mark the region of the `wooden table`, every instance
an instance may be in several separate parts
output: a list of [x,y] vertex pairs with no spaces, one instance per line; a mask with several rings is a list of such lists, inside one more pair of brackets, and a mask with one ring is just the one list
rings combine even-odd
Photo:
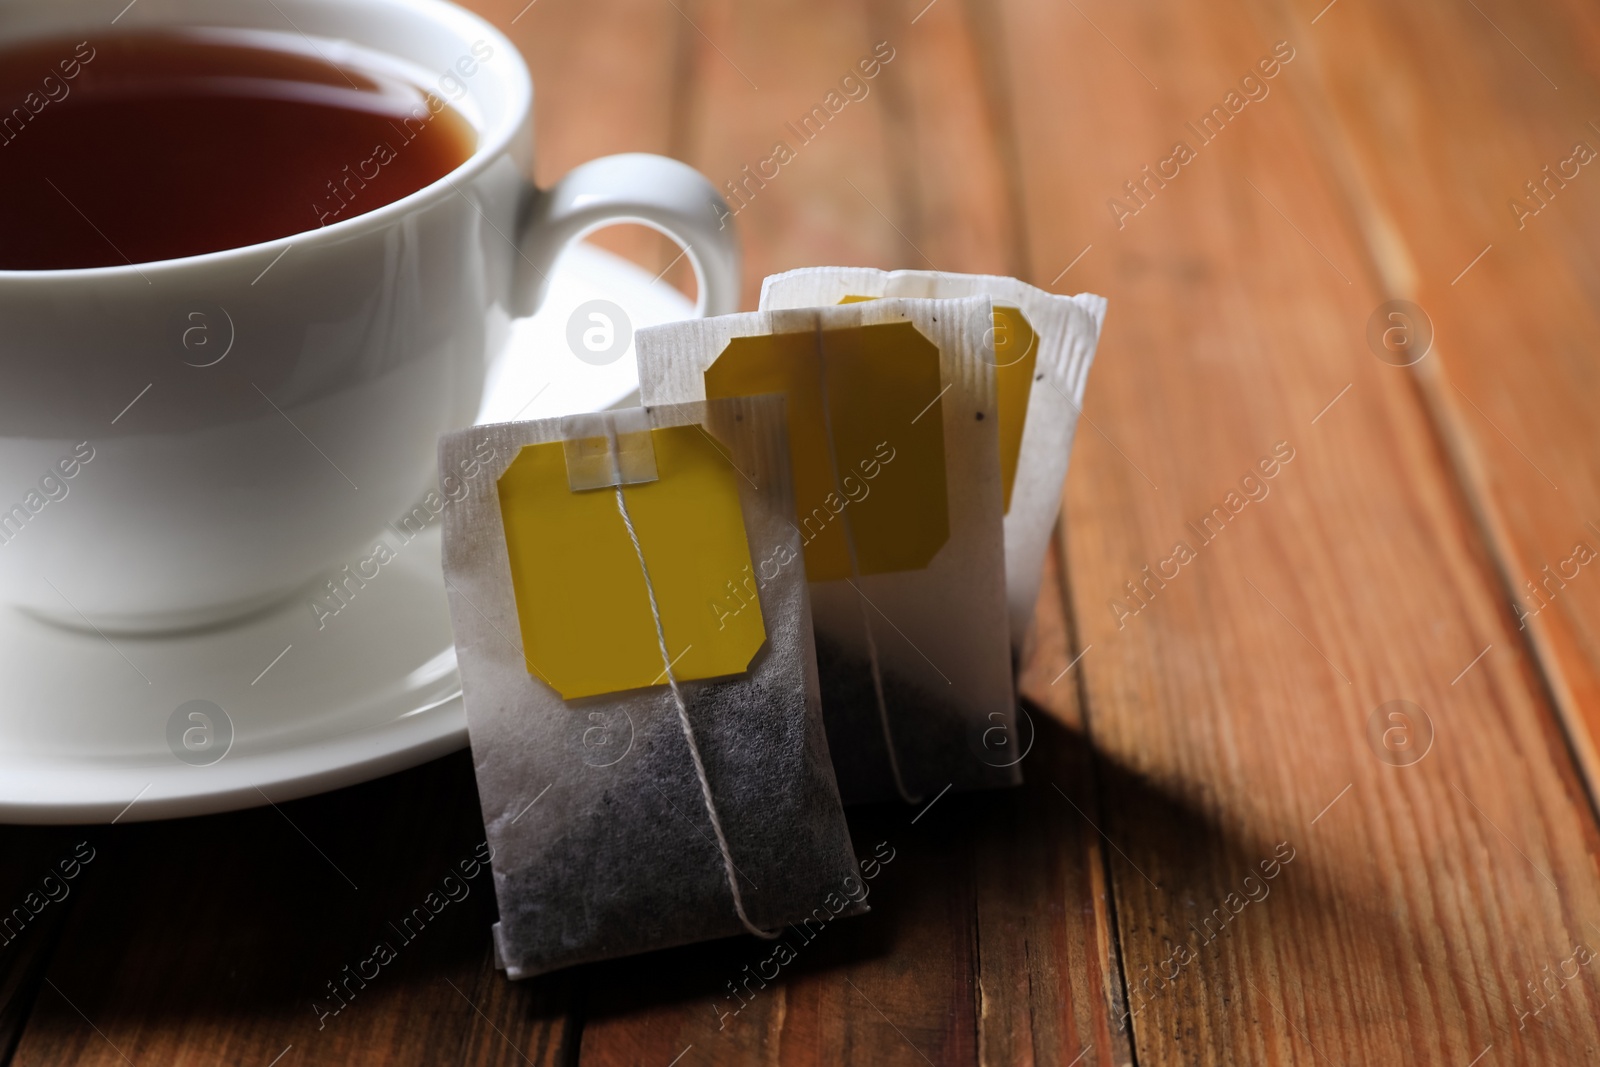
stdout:
[[[742,4],[705,0],[481,0],[527,52],[537,77],[541,181],[603,151],[652,150],[684,158],[722,183],[790,141],[796,156],[741,209],[747,307],[766,273],[821,262],[1012,273],[1058,291],[1095,290],[1111,300],[1023,686],[1038,737],[1021,791],[851,813],[856,842],[895,848],[868,917],[838,926],[720,1030],[724,984],[762,951],[747,940],[708,944],[511,985],[492,969],[488,882],[437,919],[339,1015],[319,1025],[311,1003],[483,837],[465,753],[362,787],[255,811],[155,825],[3,830],[0,897],[9,907],[82,840],[94,853],[71,892],[0,950],[0,1055],[18,1064],[833,1064],[1570,1064],[1600,1059],[1600,848],[1594,802],[1600,778],[1600,491],[1600,167],[1576,161],[1600,145],[1600,8],[1574,0],[1539,6],[1498,0],[1243,0],[1132,6],[1097,0]],[[809,144],[787,130],[881,41],[894,58]],[[1409,367],[1382,343],[1392,299],[1420,304],[1432,334],[1425,358]],[[618,232],[608,243],[662,267],[677,254],[653,236]],[[1274,449],[1293,455],[1269,482],[1240,483]],[[1182,539],[1196,558],[1164,566]]]

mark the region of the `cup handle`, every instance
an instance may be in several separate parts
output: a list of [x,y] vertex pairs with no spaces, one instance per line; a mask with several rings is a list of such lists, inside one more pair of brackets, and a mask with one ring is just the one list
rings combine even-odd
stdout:
[[707,178],[682,162],[653,154],[633,153],[601,157],[574,168],[547,191],[535,190],[521,228],[512,311],[518,316],[532,315],[541,305],[548,287],[548,273],[565,245],[606,224],[634,221],[660,231],[684,247],[698,281],[697,315],[719,315],[737,311],[740,297],[740,249],[727,204]]

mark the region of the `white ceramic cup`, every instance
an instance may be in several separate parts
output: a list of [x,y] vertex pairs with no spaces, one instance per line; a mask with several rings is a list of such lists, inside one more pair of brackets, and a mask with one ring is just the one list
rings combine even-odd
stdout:
[[699,281],[702,314],[737,310],[740,259],[725,205],[710,182],[682,163],[651,155],[619,155],[584,163],[547,191],[532,186],[532,82],[517,49],[486,21],[440,0],[159,0],[58,3],[0,0],[0,45],[46,37],[94,40],[123,31],[167,26],[241,28],[307,35],[336,64],[344,41],[406,62],[478,130],[478,149],[448,177],[374,211],[271,242],[167,261],[84,269],[0,272],[0,600],[65,625],[113,631],[156,631],[211,624],[275,602],[348,555],[412,506],[432,482],[438,434],[471,423],[480,402],[488,363],[509,319],[537,310],[552,263],[565,244],[606,223],[634,220],[659,229],[685,245]]

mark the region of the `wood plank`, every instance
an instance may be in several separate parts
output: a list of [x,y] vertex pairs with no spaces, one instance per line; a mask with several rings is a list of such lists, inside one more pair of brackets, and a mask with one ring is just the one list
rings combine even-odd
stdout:
[[[859,6],[829,0],[821,4],[789,4],[759,9],[719,2],[680,4],[696,30],[689,108],[687,159],[719,184],[733,209],[745,252],[745,307],[756,307],[762,277],[797,265],[833,262],[876,263],[898,241],[875,205],[891,205],[883,147],[894,78],[899,77],[899,40],[890,41],[896,57],[864,84],[866,96],[850,101],[839,83],[872,58],[875,43],[889,38]],[[836,93],[834,114],[823,105],[830,92]]]
[[[1327,89],[1329,136],[1350,150],[1349,184],[1367,191],[1373,205],[1371,225],[1394,234],[1395,251],[1379,260],[1386,292],[1426,308],[1436,337],[1434,352],[1416,367],[1420,383],[1499,560],[1508,597],[1527,618],[1522,640],[1531,640],[1552,687],[1594,795],[1600,795],[1600,585],[1574,557],[1577,544],[1600,553],[1600,477],[1591,458],[1600,450],[1600,385],[1591,356],[1600,342],[1592,235],[1600,223],[1600,186],[1586,165],[1568,164],[1570,180],[1544,172],[1571,158],[1576,141],[1600,152],[1600,92],[1588,73],[1600,31],[1600,14],[1586,4],[1519,9],[1501,3],[1467,7],[1429,2],[1390,12],[1356,4],[1318,23],[1323,44],[1315,70]],[[1384,96],[1407,102],[1396,109],[1364,85],[1363,69],[1400,60]],[[1435,44],[1420,55],[1410,46],[1420,34]],[[1355,48],[1367,58],[1359,65],[1341,60]]]
[[1014,146],[1010,137],[1010,103],[999,75],[1003,64],[991,19],[962,4],[923,7],[920,17],[897,0],[881,1],[868,9],[872,43],[887,42],[896,56],[877,81],[883,120],[876,147],[884,170],[881,196],[847,163],[800,192],[814,198],[818,185],[853,181],[876,211],[869,230],[888,242],[873,264],[884,268],[939,269],[969,273],[1014,274],[1022,268],[1025,236],[1010,180],[1014,171]]
[[1053,550],[1046,564],[1038,608],[1018,679],[1025,724],[1018,742],[1035,744],[1024,763],[1026,778],[1022,789],[982,799],[988,806],[977,854],[981,1064],[1124,1064],[1132,1061],[1131,1034],[1119,1024],[1126,1011],[1122,969],[1116,950],[1104,842],[1097,827],[1104,822],[1096,764],[1083,715],[1077,670],[1082,649],[1072,632],[1059,559]]
[[[1497,1063],[1571,1062],[1597,1042],[1592,986],[1571,984],[1538,1024],[1518,1029],[1521,988],[1596,934],[1596,828],[1532,662],[1520,653],[1495,573],[1412,381],[1365,352],[1365,322],[1384,297],[1372,239],[1334,171],[1337,148],[1315,137],[1316,78],[1306,76],[1315,30],[1233,4],[1155,11],[1017,0],[1005,6],[1036,282],[1109,294],[1112,304],[1075,457],[1066,513],[1075,618],[1086,648],[1087,723],[1101,755],[1117,919],[1142,1063],[1470,1062],[1490,1047]],[[1368,717],[1397,697],[1425,707],[1437,733],[1422,762],[1396,767],[1367,742]],[[1284,37],[1298,50],[1262,100],[1247,105],[1210,144],[1187,130]],[[1210,513],[1281,440],[1294,450],[1258,502],[1243,504],[1207,542],[1186,525]],[[1185,139],[1196,157],[1117,222],[1106,202]],[[1195,556],[1139,600],[1122,599],[1182,538]],[[1506,652],[1477,663],[1469,688],[1450,681],[1489,643]],[[1180,944],[1193,956],[1173,969]]]
[[[560,1063],[567,1038],[565,1001],[556,983],[509,984],[491,971],[488,929],[495,913],[487,866],[470,879],[459,866],[483,840],[469,758],[462,753],[380,781],[323,796],[235,814],[97,830],[97,878],[69,918],[12,1062],[20,1065],[220,1062],[308,1064],[380,1060],[387,1063]],[[378,943],[388,945],[394,958],[371,963]]]
[[[535,180],[546,189],[573,167],[599,156],[622,152],[651,152],[679,158],[682,151],[682,63],[692,28],[667,4],[644,5],[618,0],[573,3],[567,0],[468,0],[465,5],[496,25],[512,39],[527,61],[535,82]],[[692,296],[695,291],[692,269],[678,259],[679,246],[655,231],[639,225],[621,224],[591,234],[587,241],[654,270],[667,270],[665,279]]]

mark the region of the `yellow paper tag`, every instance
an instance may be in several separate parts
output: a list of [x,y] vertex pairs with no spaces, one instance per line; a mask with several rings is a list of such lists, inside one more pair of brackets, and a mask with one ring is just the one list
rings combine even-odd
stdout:
[[[527,668],[567,700],[667,683],[639,560],[617,507],[616,487],[570,490],[564,443],[559,441],[523,447],[498,481],[498,489],[516,605]],[[756,591],[735,470],[700,427],[693,425],[650,430],[657,480],[621,486],[650,574],[675,679],[685,681],[743,673],[765,642],[766,632]]]
[[925,568],[949,536],[939,350],[908,321],[807,332],[733,338],[704,375],[707,399],[771,393],[785,393],[797,524],[803,536],[807,577],[814,582],[850,578],[852,539],[859,574],[868,575]]
[[1037,363],[1038,337],[1024,313],[1018,308],[995,306],[994,311],[998,432],[1004,509],[1009,512],[1018,466],[1027,411]]
[[[997,397],[997,416],[1004,509],[1009,512],[1019,460],[1023,431],[1037,362],[1038,336],[1030,322],[1019,308],[995,305],[993,310]],[[839,304],[859,303],[879,298],[847,294]]]

